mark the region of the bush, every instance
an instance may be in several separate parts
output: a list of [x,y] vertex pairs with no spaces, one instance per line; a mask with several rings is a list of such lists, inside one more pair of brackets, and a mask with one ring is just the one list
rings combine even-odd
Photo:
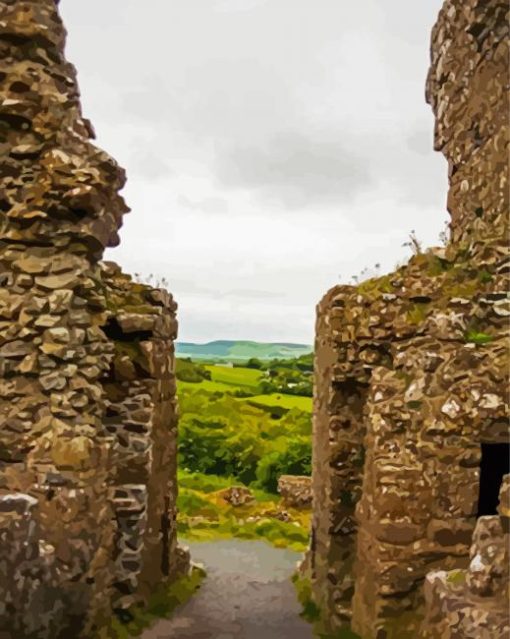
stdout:
[[235,478],[247,484],[257,481],[261,487],[275,491],[278,474],[308,474],[310,470],[311,448],[311,415],[296,408],[290,410],[282,409],[282,414],[272,417],[277,407],[259,407],[220,392],[212,393],[198,386],[196,390],[188,387],[179,397],[181,415],[179,437],[179,447],[180,467],[189,471]]
[[179,451],[182,466],[190,471],[218,475],[228,475],[232,474],[227,458],[228,452],[225,447],[225,440],[223,432],[226,423],[220,421],[206,420],[202,421],[194,418],[181,420]]
[[302,437],[290,442],[287,450],[280,452],[276,451],[269,454],[262,458],[259,463],[256,470],[257,484],[259,487],[273,493],[277,493],[278,478],[282,475],[311,475],[311,445],[309,440]]
[[186,359],[176,358],[176,376],[178,380],[191,383],[199,383],[205,380],[211,380],[211,373],[203,366],[194,362],[189,358]]

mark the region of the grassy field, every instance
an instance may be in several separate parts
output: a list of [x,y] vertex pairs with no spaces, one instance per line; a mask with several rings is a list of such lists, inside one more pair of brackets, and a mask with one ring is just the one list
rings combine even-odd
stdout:
[[209,392],[232,392],[235,388],[233,385],[211,380],[204,380],[198,383],[192,382],[187,382],[179,380],[178,383],[178,391],[187,390],[191,391],[202,390]]
[[280,394],[273,393],[273,394],[253,396],[244,401],[249,401],[253,405],[276,407],[287,409],[297,408],[299,410],[312,413],[312,397],[304,397],[296,395]]
[[262,374],[260,370],[242,367],[230,367],[214,365],[206,365],[205,367],[211,374],[211,381],[233,386],[240,388],[257,390]]
[[[211,365],[204,366],[211,374],[211,380],[204,380],[198,383],[178,381],[178,388],[182,390],[196,390],[200,389],[209,392],[233,392],[237,390],[259,393],[258,385],[263,375],[259,370],[242,367],[231,367]],[[275,407],[287,410],[296,409],[312,413],[312,398],[282,393],[272,393],[270,394],[256,394],[247,398],[242,398],[238,401],[249,401],[250,404],[262,407]]]
[[234,479],[179,471],[178,524],[179,537],[193,541],[208,541],[216,539],[235,537],[243,539],[256,539],[265,540],[277,547],[290,548],[299,552],[304,552],[308,545],[308,541],[311,511],[307,510],[285,509],[286,516],[291,520],[282,522],[279,518],[283,510],[278,496],[254,489],[250,489],[256,501],[248,505],[233,507],[222,498],[222,490],[234,485],[241,486],[240,482]]
[[[279,373],[274,369],[261,370],[247,367],[229,367],[198,363],[188,359],[180,361],[178,381],[178,395],[180,410],[179,467],[184,470],[209,476],[235,477],[236,481],[256,489],[263,489],[274,494],[277,490],[278,477],[283,474],[306,475],[311,474],[311,420],[312,398],[306,396],[275,391],[272,381]],[[289,371],[299,379],[301,374],[290,367],[284,371]],[[220,527],[231,524],[220,518]],[[183,488],[194,490],[189,485]],[[204,492],[196,486],[198,492]]]

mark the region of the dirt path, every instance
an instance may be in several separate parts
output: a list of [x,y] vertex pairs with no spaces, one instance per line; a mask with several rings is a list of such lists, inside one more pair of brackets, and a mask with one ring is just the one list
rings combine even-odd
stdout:
[[162,620],[142,635],[142,639],[307,639],[313,638],[310,626],[299,617],[300,608],[290,578],[294,571],[299,557],[298,553],[274,548],[263,542],[237,540],[233,540],[190,544],[193,560],[204,564],[208,574],[199,591],[188,603],[178,609],[171,620]]

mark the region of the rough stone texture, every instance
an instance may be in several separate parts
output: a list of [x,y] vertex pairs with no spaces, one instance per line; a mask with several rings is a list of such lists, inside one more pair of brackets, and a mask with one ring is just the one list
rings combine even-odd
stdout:
[[509,551],[510,543],[508,527],[502,522],[508,517],[510,485],[510,476],[507,474],[501,494],[500,516],[486,516],[478,518],[470,552],[470,563],[467,570],[439,571],[427,574],[425,585],[425,595],[427,606],[427,612],[423,625],[423,639],[508,639],[510,634],[509,597],[510,593],[509,566]]
[[311,478],[306,476],[301,476],[281,475],[278,480],[278,491],[282,498],[284,507],[305,508],[311,508],[313,499]]
[[153,585],[172,575],[185,560],[175,547],[175,472],[176,420],[172,341],[176,335],[175,304],[166,292],[135,284],[114,265],[99,263],[105,247],[116,245],[123,214],[128,210],[120,194],[125,175],[113,159],[92,144],[92,125],[81,115],[75,69],[65,61],[63,53],[65,34],[54,0],[4,0],[0,2],[0,526],[2,575],[11,577],[0,581],[0,636],[4,639],[90,636],[114,608],[145,598]]
[[255,502],[255,498],[251,490],[243,486],[232,486],[219,492],[219,494],[225,502],[235,507],[251,504]]
[[317,602],[326,614],[332,631],[348,622],[365,639],[403,639],[417,635],[423,611],[423,582],[428,571],[466,566],[478,509],[481,444],[508,442],[507,378],[508,374],[508,172],[508,37],[507,4],[496,0],[446,0],[432,34],[431,67],[427,83],[427,97],[436,115],[435,145],[448,159],[450,183],[448,205],[451,216],[451,239],[446,247],[419,254],[397,272],[353,286],[337,286],[318,305],[314,431],[314,516],[310,554],[307,560]]

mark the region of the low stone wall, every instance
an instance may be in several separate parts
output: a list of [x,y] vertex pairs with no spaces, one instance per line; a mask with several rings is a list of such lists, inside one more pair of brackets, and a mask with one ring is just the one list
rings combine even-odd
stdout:
[[298,476],[284,475],[279,477],[278,482],[278,492],[282,497],[284,507],[305,508],[311,508],[313,499],[311,478],[306,476]]

